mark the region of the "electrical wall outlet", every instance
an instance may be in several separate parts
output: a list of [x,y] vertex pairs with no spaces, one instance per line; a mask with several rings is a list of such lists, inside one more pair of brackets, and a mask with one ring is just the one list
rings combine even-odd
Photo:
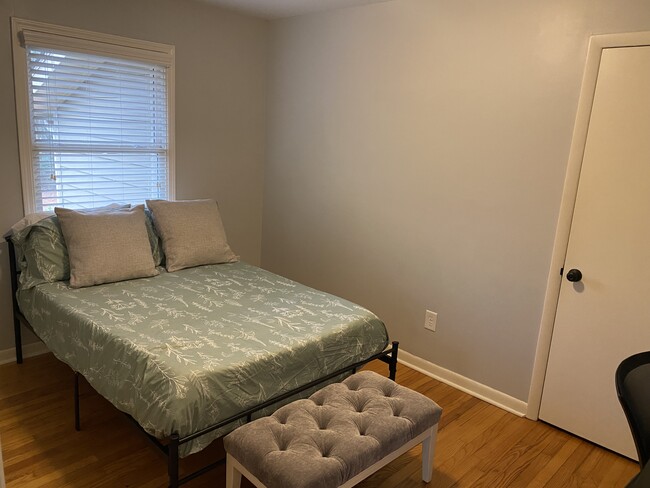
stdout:
[[435,332],[436,331],[437,313],[429,310],[426,310],[424,328],[433,332]]

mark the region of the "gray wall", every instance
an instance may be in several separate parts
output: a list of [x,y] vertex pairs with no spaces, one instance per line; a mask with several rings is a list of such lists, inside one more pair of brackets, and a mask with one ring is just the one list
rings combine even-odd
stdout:
[[[213,198],[218,199],[231,245],[247,262],[260,262],[265,124],[268,22],[244,16],[191,0],[0,0],[0,169],[0,229],[2,233],[23,216],[14,96],[10,24],[11,16],[176,45],[176,198]],[[13,347],[7,246],[0,243],[0,351]]]
[[[262,264],[271,270],[366,305],[386,321],[391,334],[406,351],[521,400],[527,399],[561,194],[589,35],[599,33],[650,30],[650,4],[645,0],[550,0],[542,2],[535,0],[398,0],[272,22]],[[425,308],[438,312],[438,331],[433,334],[423,329]]]

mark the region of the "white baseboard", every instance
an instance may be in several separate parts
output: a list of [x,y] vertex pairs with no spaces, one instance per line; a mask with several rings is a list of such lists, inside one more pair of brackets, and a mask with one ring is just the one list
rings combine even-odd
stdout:
[[492,388],[425,360],[406,351],[400,349],[398,355],[398,362],[435,379],[516,415],[522,417],[526,414],[527,407],[527,403]]
[[[23,358],[31,357],[43,354],[50,352],[45,345],[40,341],[31,343],[23,344]],[[11,349],[0,350],[0,365],[16,361],[15,348],[9,348]]]

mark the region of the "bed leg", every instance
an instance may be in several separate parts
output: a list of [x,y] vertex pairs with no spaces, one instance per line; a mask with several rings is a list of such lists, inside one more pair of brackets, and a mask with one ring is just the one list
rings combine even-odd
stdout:
[[22,364],[23,362],[22,340],[21,329],[21,324],[18,318],[14,317],[14,326],[15,344],[15,348],[16,360],[17,364]]
[[168,445],[168,468],[169,488],[177,488],[179,479],[179,458],[178,454],[179,442],[179,436],[177,433],[173,433],[170,437],[170,441]]
[[393,341],[392,343],[391,360],[389,364],[389,378],[395,382],[397,367],[397,362],[399,343],[398,341]]
[[74,374],[74,416],[75,430],[80,432],[80,410],[79,387],[79,373],[75,371]]
[[16,360],[18,364],[23,364],[23,357],[20,319],[18,317],[18,306],[16,294],[18,289],[18,273],[17,268],[15,247],[10,234],[4,236],[8,244],[10,267],[10,272],[13,314],[14,324],[15,346]]

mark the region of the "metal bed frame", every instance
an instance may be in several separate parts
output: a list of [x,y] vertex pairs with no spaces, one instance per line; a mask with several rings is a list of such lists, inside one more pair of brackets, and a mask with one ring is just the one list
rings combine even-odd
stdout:
[[[360,367],[374,360],[378,359],[388,364],[389,378],[395,381],[399,343],[394,340],[389,348],[366,359],[347,366],[292,390],[273,397],[266,401],[230,417],[216,424],[182,437],[177,433],[172,433],[164,442],[145,431],[130,415],[124,413],[133,423],[167,458],[167,468],[169,483],[169,488],[177,488],[181,485],[186,483],[225,463],[225,459],[220,459],[180,478],[179,463],[179,446],[227,425],[233,422],[243,419],[250,421],[254,413],[271,406],[343,374],[350,372],[354,373]],[[15,343],[16,363],[23,364],[21,324],[38,336],[29,323],[19,308],[16,295],[18,288],[18,279],[20,272],[16,264],[16,257],[15,246],[10,232],[3,237],[8,242],[9,254]],[[80,416],[79,377],[83,375],[74,370],[74,422],[75,430],[80,431],[81,427]]]

